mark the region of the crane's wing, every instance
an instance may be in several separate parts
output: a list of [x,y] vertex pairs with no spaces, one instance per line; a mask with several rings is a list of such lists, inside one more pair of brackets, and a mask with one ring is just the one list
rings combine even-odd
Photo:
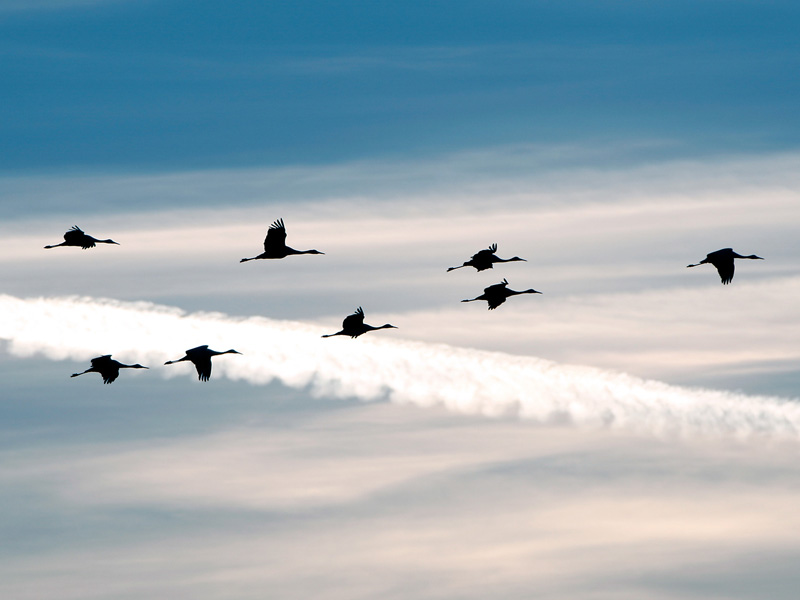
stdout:
[[346,331],[352,330],[354,328],[360,328],[364,321],[365,316],[362,307],[358,307],[358,309],[352,314],[346,317],[343,321],[343,330]]
[[118,378],[119,372],[118,363],[111,359],[111,355],[102,355],[91,360],[92,368],[100,374],[103,379],[104,384],[110,384]]
[[716,268],[723,284],[728,285],[732,280],[734,275],[735,267],[733,257],[725,261],[716,261],[712,263]]
[[202,345],[185,351],[189,360],[195,365],[200,381],[208,381],[211,374],[211,356],[208,351],[208,345]]
[[105,355],[98,357],[94,358],[90,361],[93,368],[98,369],[110,364],[111,362],[111,355]]
[[211,375],[212,365],[211,360],[211,356],[208,355],[204,356],[199,356],[192,359],[192,361],[196,368],[200,381],[208,381]]
[[506,297],[502,295],[493,296],[489,297],[487,301],[489,310],[494,310],[506,301]]
[[87,236],[81,229],[76,226],[74,226],[64,234],[65,241],[70,245],[78,245],[85,249],[96,247],[94,240],[91,236]]
[[501,283],[495,284],[484,289],[484,296],[488,303],[489,310],[493,310],[505,302],[507,296],[505,292],[505,288],[509,284],[505,278]]
[[489,248],[481,250],[473,255],[472,254],[471,260],[476,261],[489,261],[494,253],[495,253],[497,248],[496,243]]
[[119,374],[119,369],[109,364],[106,369],[105,367],[100,373],[102,377],[105,384],[109,384],[113,382],[118,378]]
[[484,289],[484,294],[493,294],[502,293],[502,290],[509,284],[505,278],[501,283],[495,284]]
[[272,249],[279,249],[285,247],[286,232],[283,220],[282,219],[278,219],[270,226],[264,241],[264,246],[265,252],[269,252]]
[[705,261],[711,263],[717,270],[723,284],[727,284],[731,282],[734,274],[734,251],[730,248],[725,248],[709,253],[706,257]]
[[497,248],[497,244],[492,244],[489,248],[481,250],[472,256],[469,262],[477,271],[481,271],[493,268],[493,258]]

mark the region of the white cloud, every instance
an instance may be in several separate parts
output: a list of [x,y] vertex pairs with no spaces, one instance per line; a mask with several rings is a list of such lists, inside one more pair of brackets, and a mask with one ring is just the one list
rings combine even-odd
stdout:
[[[584,426],[608,426],[662,434],[759,434],[795,437],[800,433],[800,404],[775,399],[707,390],[681,388],[601,369],[556,364],[542,359],[400,340],[391,332],[380,332],[358,339],[319,339],[326,330],[318,326],[255,317],[246,319],[217,314],[182,314],[180,310],[143,303],[126,303],[79,298],[22,299],[0,295],[0,339],[8,340],[11,353],[23,356],[44,355],[51,359],[87,360],[99,354],[112,353],[120,360],[132,360],[155,367],[152,373],[195,375],[189,364],[157,367],[166,360],[180,358],[184,349],[205,343],[220,351],[234,347],[245,355],[217,357],[213,365],[216,377],[224,376],[263,385],[276,379],[291,387],[309,387],[318,395],[369,400],[388,399],[395,403],[445,407],[459,413],[493,416],[508,415],[543,422],[566,420]],[[381,317],[368,313],[367,322]]]

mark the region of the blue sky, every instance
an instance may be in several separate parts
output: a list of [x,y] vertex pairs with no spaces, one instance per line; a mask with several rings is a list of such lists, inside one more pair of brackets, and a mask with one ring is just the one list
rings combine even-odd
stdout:
[[[253,2],[78,0],[0,0],[0,213],[0,597],[44,600],[318,598],[325,600],[531,598],[611,599],[795,598],[796,592],[800,356],[800,122],[797,117],[800,8],[793,2]],[[290,246],[326,254],[238,263],[259,253],[267,226],[282,217]],[[742,262],[728,287],[710,267],[684,268],[728,245],[767,260]],[[200,343],[243,353],[215,358],[212,380],[200,384],[190,364],[162,365]],[[126,372],[106,387],[94,373],[72,379],[92,357],[108,353],[151,370]],[[514,298],[490,313],[482,303],[461,304],[505,277],[514,289],[536,288],[544,294]],[[356,339],[322,339],[361,305],[370,324],[398,326]],[[527,258],[484,272],[446,270],[495,242],[500,256]],[[44,249],[74,224],[119,246]]]
[[799,136],[794,111],[798,88],[797,6],[790,2],[441,2],[423,3],[355,2],[130,2],[54,2],[12,3],[3,10],[0,76],[8,84],[1,133],[4,140],[3,169],[144,169],[336,162],[367,157],[407,157],[504,144],[668,139],[677,144],[672,153],[791,149]]

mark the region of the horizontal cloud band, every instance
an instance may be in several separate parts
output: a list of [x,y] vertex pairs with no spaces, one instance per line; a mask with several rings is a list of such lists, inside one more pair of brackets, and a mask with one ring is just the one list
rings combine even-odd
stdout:
[[181,358],[185,349],[205,343],[217,350],[237,349],[244,355],[215,358],[214,379],[222,376],[262,385],[277,379],[287,386],[309,388],[316,395],[432,406],[440,405],[452,411],[490,416],[511,416],[543,422],[567,422],[580,425],[617,427],[658,434],[758,434],[796,438],[800,432],[800,403],[776,398],[674,386],[595,368],[563,365],[540,359],[433,344],[398,340],[393,331],[353,340],[348,338],[320,339],[323,332],[318,326],[258,317],[238,318],[216,313],[184,313],[179,309],[152,304],[77,297],[23,299],[0,294],[0,339],[8,340],[10,353],[26,357],[39,353],[51,359],[87,361],[96,355],[112,353],[118,360],[141,362],[168,376],[195,371],[187,364],[160,367],[165,360]]

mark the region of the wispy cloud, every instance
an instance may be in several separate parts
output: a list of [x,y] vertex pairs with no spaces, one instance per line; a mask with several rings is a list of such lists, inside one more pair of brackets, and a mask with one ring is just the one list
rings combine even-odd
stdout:
[[[193,437],[3,451],[0,462],[0,525],[22,517],[26,532],[40,540],[34,549],[6,556],[0,565],[0,593],[13,598],[82,600],[132,596],[214,599],[312,596],[333,600],[360,598],[525,598],[534,587],[542,598],[598,599],[598,590],[616,598],[694,598],[707,596],[708,584],[725,589],[719,571],[744,573],[729,585],[738,598],[762,598],[764,577],[784,584],[795,580],[796,541],[798,480],[793,447],[725,442],[679,443],[493,420],[453,418],[436,411],[422,411],[376,404],[312,415],[289,429],[272,423]],[[749,594],[736,587],[742,583],[759,584]],[[8,543],[28,548],[18,534]],[[22,493],[26,502],[9,505]]]
[[[275,380],[292,387],[308,388],[320,396],[373,400],[385,399],[402,404],[443,407],[460,413],[493,416],[511,416],[543,422],[569,422],[582,426],[632,429],[657,434],[757,434],[796,437],[800,434],[800,405],[774,398],[750,396],[709,390],[681,388],[596,368],[562,365],[539,359],[385,338],[320,340],[323,330],[318,326],[260,318],[241,319],[219,314],[184,314],[181,310],[144,303],[125,303],[76,298],[26,300],[4,295],[0,299],[0,338],[8,340],[11,352],[25,357],[41,354],[51,359],[85,360],[106,352],[154,366],[179,356],[183,349],[206,343],[219,350],[234,347],[245,355],[217,358],[214,368],[216,375],[263,385]],[[191,367],[173,366],[154,369],[169,377],[181,373],[194,377]]]
[[[447,340],[450,344],[471,346],[480,336],[482,348],[525,354],[537,353],[551,359],[627,371],[639,375],[676,381],[722,385],[730,389],[738,386],[746,377],[761,373],[765,376],[796,370],[800,355],[796,342],[800,333],[800,310],[794,300],[800,292],[800,277],[752,278],[753,273],[741,268],[735,288],[722,287],[712,266],[706,271],[672,286],[660,286],[656,289],[619,292],[610,290],[595,294],[546,294],[532,302],[509,304],[489,320],[482,310],[460,310],[460,306],[411,311],[389,315],[389,320],[405,322],[404,335],[423,341]],[[632,276],[647,276],[641,272]]]
[[[6,293],[18,296],[87,294],[243,314],[310,320],[337,328],[342,316],[360,304],[401,326],[404,338],[540,356],[550,359],[626,371],[667,381],[737,389],[747,379],[738,375],[788,371],[797,360],[799,262],[798,156],[736,157],[590,169],[600,151],[596,147],[547,149],[527,146],[461,153],[434,161],[364,162],[336,165],[155,174],[2,179],[4,197],[19,207],[35,207],[38,214],[9,220],[0,227],[0,272]],[[280,216],[286,220],[291,246],[323,250],[326,256],[239,265],[239,258],[258,254],[268,224]],[[739,265],[733,285],[722,287],[712,268],[685,269],[710,251],[727,246],[768,259]],[[459,304],[504,276],[516,287],[534,287],[545,295],[511,302],[489,315],[483,307]],[[90,233],[120,241],[122,246],[89,251],[43,250],[75,222]],[[482,273],[444,271],[496,241],[502,256],[519,255],[529,260]],[[743,387],[767,393],[794,394],[789,385],[772,385],[762,376],[758,384]],[[128,207],[125,211],[89,212],[103,198],[103,206]],[[614,149],[615,156],[636,155],[641,146]],[[233,206],[220,207],[222,197]]]
[[[795,153],[760,156],[723,156],[670,160],[671,153],[689,149],[666,138],[647,141],[588,140],[579,144],[529,144],[507,145],[415,159],[353,161],[336,164],[175,171],[163,173],[101,173],[74,175],[41,172],[31,176],[7,175],[0,177],[0,189],[5,197],[20,203],[16,216],[38,217],[42,211],[76,213],[96,212],[101,205],[106,214],[137,212],[147,209],[219,207],[221,197],[235,206],[251,206],[271,202],[361,202],[363,209],[374,213],[386,209],[389,202],[401,204],[392,208],[401,211],[405,202],[416,212],[432,201],[464,210],[485,208],[487,196],[506,209],[512,201],[517,205],[560,206],[566,203],[583,205],[611,201],[637,202],[648,199],[705,200],[711,195],[730,194],[739,202],[750,192],[791,194],[797,185],[799,156]],[[735,218],[735,210],[728,215],[720,212],[719,218]],[[115,200],[102,206],[99,200]],[[364,198],[373,201],[365,207]]]

